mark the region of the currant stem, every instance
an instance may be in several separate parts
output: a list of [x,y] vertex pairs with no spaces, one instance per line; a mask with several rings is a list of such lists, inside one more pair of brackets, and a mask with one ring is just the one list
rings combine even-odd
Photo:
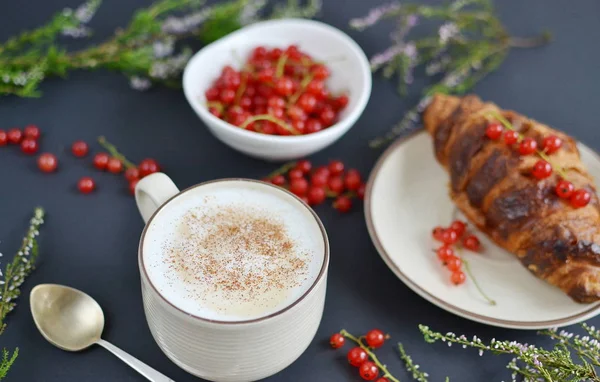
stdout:
[[[463,256],[459,256],[464,266],[466,272],[473,282],[473,283],[482,297],[487,301],[490,305],[495,306],[496,304],[495,300],[491,299],[483,290],[480,286],[471,269],[470,264]],[[458,248],[458,249],[460,253],[460,248]]]
[[288,104],[290,105],[294,105],[300,96],[304,91],[306,87],[311,82],[314,75],[312,73],[308,73],[303,79],[298,90],[289,99]]
[[283,54],[279,59],[276,66],[276,70],[275,74],[276,78],[279,78],[284,74],[285,64],[288,58],[287,54]]
[[277,124],[285,129],[294,135],[301,135],[298,131],[289,125],[285,122],[268,114],[262,114],[260,115],[255,115],[245,120],[240,127],[242,129],[246,129],[251,123],[262,120],[266,120]]
[[110,143],[106,140],[104,136],[99,136],[98,139],[99,144],[110,153],[111,156],[121,160],[121,161],[127,169],[132,168],[136,168],[136,165],[131,162],[122,154],[117,150],[116,146]]
[[357,345],[367,353],[370,358],[378,367],[383,373],[383,377],[387,378],[393,382],[401,382],[391,374],[387,369],[386,365],[382,364],[377,357],[371,350],[369,347],[362,342],[363,337],[358,338],[354,336],[348,332],[343,328],[340,332],[341,335],[356,343]]
[[266,179],[271,179],[276,176],[280,175],[284,175],[296,166],[297,162],[293,161],[291,162],[286,163],[279,168],[267,175]]
[[[566,179],[566,173],[564,169],[557,166],[553,163],[548,155],[544,152],[540,150],[536,150],[537,155],[547,162],[552,166],[553,170],[557,172],[563,179]],[[490,112],[488,115],[500,121],[503,126],[507,129],[516,132],[510,121],[509,121],[503,116],[499,113],[495,112]],[[518,143],[525,137],[523,135],[517,132],[519,138]]]

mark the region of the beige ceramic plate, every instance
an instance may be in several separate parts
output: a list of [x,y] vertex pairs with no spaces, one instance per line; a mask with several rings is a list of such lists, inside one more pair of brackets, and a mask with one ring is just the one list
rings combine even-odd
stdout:
[[[432,251],[435,244],[431,236],[431,229],[437,225],[446,225],[451,222],[455,208],[447,193],[448,175],[434,158],[431,139],[426,133],[422,132],[396,142],[382,155],[371,174],[366,191],[365,215],[370,235],[378,251],[391,270],[411,289],[429,301],[450,312],[471,320],[495,326],[519,329],[536,329],[569,325],[588,319],[600,313],[600,303],[588,305],[575,303],[560,290],[531,275],[513,255],[495,245],[483,234],[478,235],[484,247],[483,254],[463,252],[483,289],[498,303],[494,307],[480,297],[471,279],[458,288],[450,284],[448,271],[443,269]],[[600,158],[589,148],[580,144],[581,157],[588,170],[596,179],[600,179]]]

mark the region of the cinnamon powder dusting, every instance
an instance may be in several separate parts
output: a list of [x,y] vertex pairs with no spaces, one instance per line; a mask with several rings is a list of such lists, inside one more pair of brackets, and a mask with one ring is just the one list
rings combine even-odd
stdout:
[[176,245],[170,246],[165,260],[169,268],[184,281],[189,296],[208,308],[227,314],[246,315],[258,314],[263,310],[273,309],[286,300],[292,290],[301,286],[308,276],[308,271],[311,254],[302,252],[288,233],[285,224],[277,218],[258,208],[238,205],[222,206],[216,211],[207,211],[199,208],[188,211],[182,219],[180,229],[180,239]]

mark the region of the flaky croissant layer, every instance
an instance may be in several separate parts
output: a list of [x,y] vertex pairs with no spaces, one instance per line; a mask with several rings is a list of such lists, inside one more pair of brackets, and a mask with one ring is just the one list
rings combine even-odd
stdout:
[[[424,126],[433,138],[435,156],[450,174],[450,194],[457,207],[482,231],[500,246],[515,254],[532,273],[561,289],[577,302],[588,303],[600,300],[600,208],[593,179],[582,164],[575,140],[567,135],[517,113],[500,109],[494,103],[485,103],[473,95],[462,97],[436,95],[423,114]],[[540,158],[536,155],[520,156],[515,146],[506,145],[502,140],[489,140],[485,134],[488,123],[495,120],[494,113],[502,114],[522,135],[536,139],[539,148],[545,136],[555,135],[562,139],[564,145],[551,158],[553,165],[564,169],[567,178],[577,189],[582,188],[591,192],[592,200],[585,208],[575,208],[555,194],[555,185],[561,179],[555,172],[548,178],[539,181],[531,175],[531,169]]]

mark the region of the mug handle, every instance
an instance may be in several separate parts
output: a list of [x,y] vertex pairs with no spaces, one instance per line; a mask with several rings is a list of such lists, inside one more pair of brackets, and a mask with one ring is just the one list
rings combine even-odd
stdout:
[[180,191],[171,179],[165,173],[154,173],[143,178],[138,182],[135,188],[135,197],[138,209],[145,223],[147,223],[157,209],[169,199],[180,192]]

